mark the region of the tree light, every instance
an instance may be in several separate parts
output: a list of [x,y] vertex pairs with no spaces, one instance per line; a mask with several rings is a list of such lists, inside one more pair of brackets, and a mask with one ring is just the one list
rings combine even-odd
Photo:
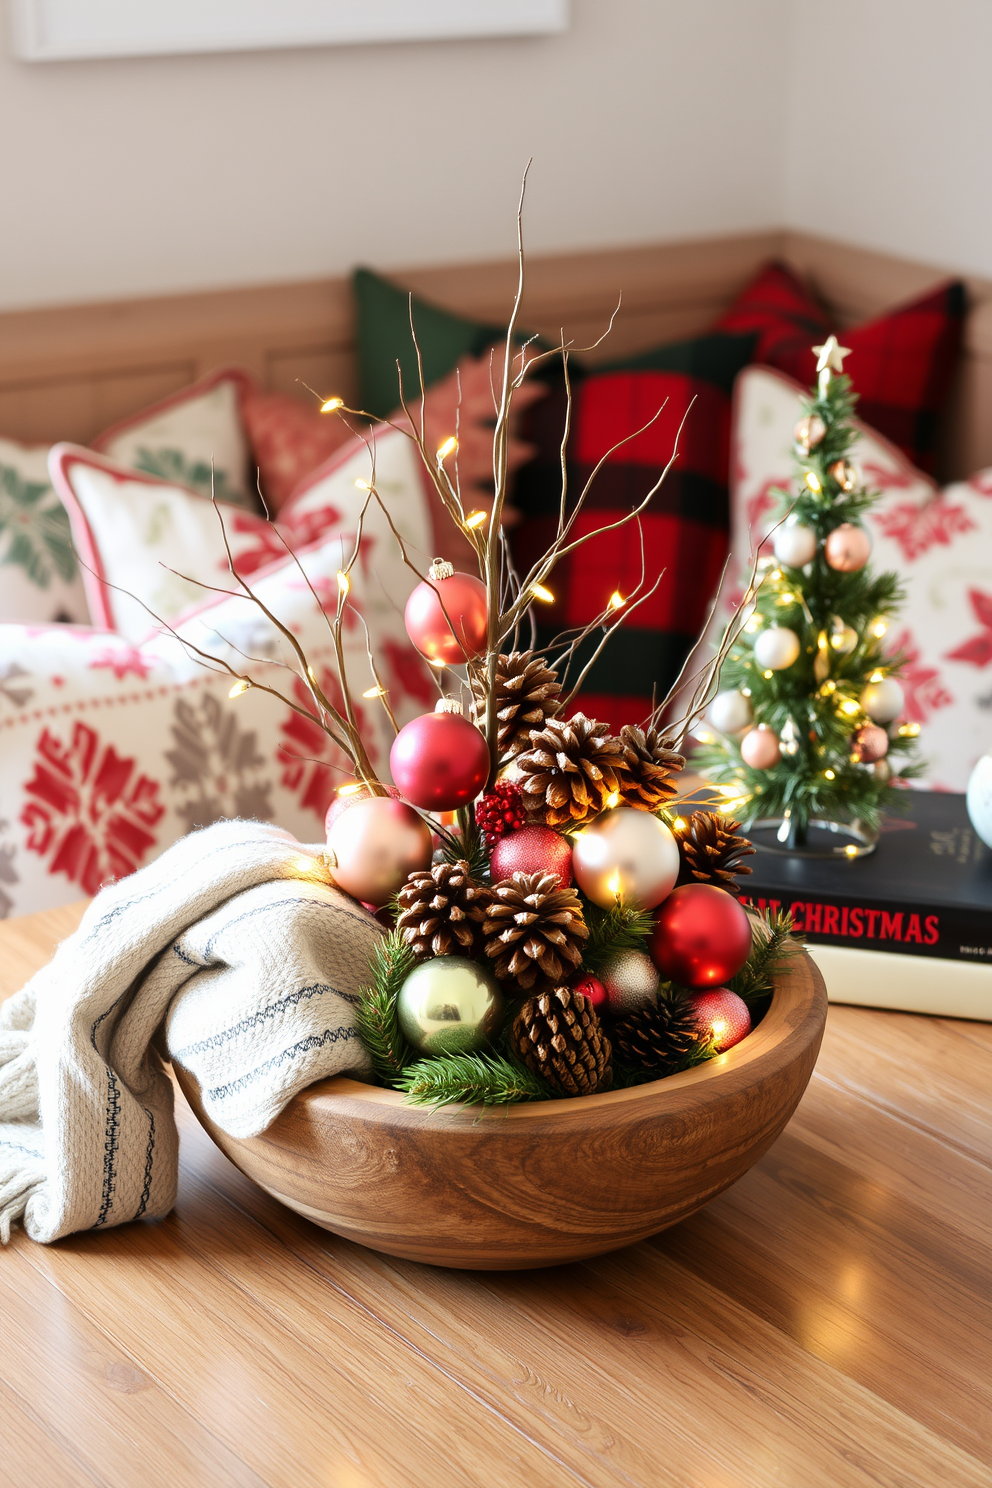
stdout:
[[900,725],[897,731],[898,735],[904,737],[915,737],[919,735],[920,731],[920,724],[913,722]]
[[481,509],[473,512],[465,519],[464,525],[466,529],[473,530],[478,528],[485,524],[489,517],[489,513]]
[[621,897],[622,885],[621,873],[616,869],[607,882],[607,887],[608,891],[615,899],[619,905]]
[[816,494],[822,493],[822,485],[817,475],[811,470],[806,472],[805,479],[805,483],[810,491]]
[[321,405],[320,413],[329,413],[338,410],[344,406],[344,402],[342,398],[334,396],[328,399]]
[[343,596],[347,595],[350,589],[350,579],[347,573],[343,570],[339,570],[336,575],[339,592]]
[[844,850],[846,856],[852,859],[858,856],[858,849],[856,845],[852,844],[848,844]]
[[247,678],[239,678],[231,687],[228,695],[230,699],[234,699],[249,690],[252,684]]
[[453,436],[448,436],[437,450],[437,458],[439,462],[443,462],[446,458],[458,450],[458,440]]
[[553,603],[555,598],[554,594],[542,584],[536,583],[531,587],[531,593],[534,598],[544,603]]
[[768,669],[764,670],[762,675],[766,680],[770,680],[773,675],[773,671]]
[[843,700],[840,704],[840,711],[848,716],[855,716],[859,711],[859,704],[854,700],[849,698]]
[[888,623],[884,620],[880,618],[871,625],[870,630],[871,634],[877,638],[881,638],[887,633],[888,627]]
[[834,780],[836,777],[835,772],[831,769],[827,769],[823,772],[825,778],[829,780]]
[[386,689],[378,685],[363,691],[362,696],[369,699],[384,696],[386,695]]
[[369,491],[371,488],[371,484],[360,477],[354,480],[354,485],[358,490]]
[[358,793],[362,788],[361,783],[356,781],[342,785],[338,789],[336,793],[339,797],[346,797]]
[[608,601],[608,608],[615,611],[621,608],[626,602],[619,590],[614,590]]
[[614,791],[608,794],[605,804],[608,809],[612,809],[618,806],[620,798],[619,793]]
[[884,675],[881,671],[876,670],[870,675],[869,681],[874,684],[880,683],[883,679]]

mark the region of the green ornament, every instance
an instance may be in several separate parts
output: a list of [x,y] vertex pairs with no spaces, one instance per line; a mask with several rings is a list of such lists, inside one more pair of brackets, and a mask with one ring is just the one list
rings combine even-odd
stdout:
[[504,1009],[503,998],[496,980],[483,965],[461,956],[443,956],[424,961],[412,971],[402,984],[397,999],[397,1011],[400,1029],[410,1045],[429,1056],[472,1053],[483,1047],[501,1027]]

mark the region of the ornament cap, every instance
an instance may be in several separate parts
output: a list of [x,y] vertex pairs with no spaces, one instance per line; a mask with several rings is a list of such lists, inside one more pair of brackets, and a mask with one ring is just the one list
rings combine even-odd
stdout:
[[441,581],[453,577],[455,572],[454,565],[448,561],[440,557],[435,557],[432,562],[429,569],[429,574],[432,580]]
[[453,697],[448,696],[440,698],[436,703],[433,711],[437,714],[449,714],[461,716],[463,712],[461,701]]

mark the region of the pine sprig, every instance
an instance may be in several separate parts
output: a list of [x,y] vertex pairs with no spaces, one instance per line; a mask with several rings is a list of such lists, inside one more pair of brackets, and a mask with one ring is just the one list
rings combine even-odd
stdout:
[[520,1064],[500,1055],[479,1053],[440,1056],[419,1061],[409,1066],[395,1083],[406,1095],[408,1103],[438,1109],[451,1104],[494,1106],[552,1098],[551,1088]]
[[589,931],[589,938],[583,953],[583,968],[595,975],[613,955],[625,950],[644,950],[653,928],[652,913],[620,904],[602,910],[583,898],[583,910]]
[[371,961],[372,983],[360,989],[360,1001],[355,1010],[356,1030],[370,1057],[376,1074],[386,1086],[395,1086],[412,1057],[410,1049],[399,1028],[396,1009],[398,993],[405,979],[417,964],[417,957],[394,930],[378,942],[373,951]]
[[490,871],[490,855],[485,838],[475,820],[474,810],[471,806],[458,811],[459,835],[453,838],[441,836],[441,854],[444,861],[454,863],[464,860],[468,862],[470,877],[479,882],[488,881]]
[[760,933],[753,938],[751,952],[745,965],[726,985],[750,1006],[771,993],[776,973],[797,951],[798,947],[793,935],[793,917],[788,911],[759,912],[767,930],[767,936]]

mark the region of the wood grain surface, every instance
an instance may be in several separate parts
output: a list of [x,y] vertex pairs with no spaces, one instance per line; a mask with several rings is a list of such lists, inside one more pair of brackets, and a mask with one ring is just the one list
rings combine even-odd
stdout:
[[[597,1260],[538,1272],[451,1272],[377,1255],[310,1224],[256,1188],[223,1157],[180,1100],[182,1152],[179,1204],[168,1219],[37,1247],[19,1232],[0,1260],[0,1478],[6,1488],[201,1488],[407,1488],[418,1484],[526,1488],[987,1488],[992,1481],[992,1301],[989,1223],[992,1156],[992,1026],[832,1005],[820,1057],[805,1097],[783,1135],[748,1174],[699,1213],[659,1236]],[[64,909],[0,927],[0,996],[15,990],[79,916]]]

